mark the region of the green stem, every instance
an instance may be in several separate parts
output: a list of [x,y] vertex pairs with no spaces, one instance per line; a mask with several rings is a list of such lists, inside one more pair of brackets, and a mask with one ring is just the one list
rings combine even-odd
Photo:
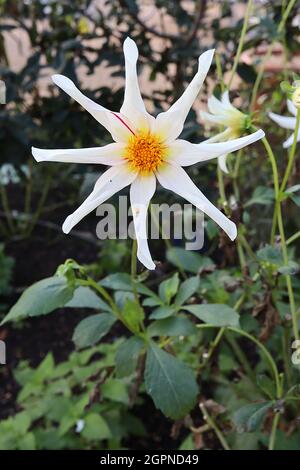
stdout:
[[254,375],[253,369],[249,363],[249,362],[245,354],[234,337],[227,332],[226,337],[226,339],[234,353],[236,357],[242,366],[245,372],[254,385],[257,386],[255,374]]
[[283,30],[285,26],[285,24],[288,18],[290,13],[296,2],[296,0],[290,0],[290,1],[285,11],[278,27],[278,31],[280,34]]
[[275,415],[273,420],[271,432],[269,442],[268,450],[274,450],[275,444],[276,435],[277,429],[279,422],[280,418],[280,414],[278,411]]
[[[300,340],[299,334],[298,321],[296,308],[293,290],[291,277],[288,273],[285,277],[287,286],[288,293],[291,312],[294,336],[296,340]],[[288,256],[286,243],[283,223],[282,216],[281,205],[279,204],[277,213],[278,219],[278,224],[280,236],[282,252],[283,254],[284,264],[287,265],[288,263]]]
[[217,77],[220,84],[221,92],[223,94],[225,90],[225,86],[223,78],[222,68],[221,64],[220,55],[221,54],[217,53],[215,55],[215,60],[217,72]]
[[[277,222],[278,225],[284,262],[287,266],[288,262],[287,243],[285,239],[284,225],[283,224],[281,206],[281,195],[284,191],[293,166],[295,156],[295,152],[300,121],[300,110],[298,110],[297,115],[296,127],[294,137],[293,144],[289,156],[289,160],[281,186],[279,188],[279,181],[277,165],[275,157],[270,145],[265,137],[262,139],[272,166],[275,197],[275,203],[272,226],[271,239],[271,243],[274,243]],[[293,328],[295,339],[299,339],[299,333],[297,315],[294,297],[291,276],[286,274],[286,281],[293,323]]]
[[241,242],[240,236],[238,233],[237,242],[237,250],[240,264],[242,271],[246,266],[246,261],[244,253]]
[[265,136],[262,140],[263,145],[264,145],[268,155],[271,164],[273,175],[273,181],[275,196],[276,200],[278,198],[279,190],[279,178],[277,164],[275,156],[269,143],[266,137]]
[[[200,366],[200,370],[204,368],[207,364],[212,356],[216,348],[219,344],[221,340],[226,333],[226,327],[222,327],[217,334],[215,338],[211,344],[208,351],[205,356],[205,360],[203,362]],[[241,362],[244,366],[246,372],[251,376],[252,370],[246,358],[240,354],[237,354]],[[243,303],[247,294],[243,293],[237,301],[234,307],[235,310],[238,311]],[[235,340],[227,334],[226,336],[232,347],[236,353],[239,347]],[[255,382],[255,377],[254,380]]]
[[228,213],[228,206],[226,198],[225,187],[224,182],[223,173],[221,169],[218,164],[217,170],[218,182],[220,196],[221,204],[227,215]]
[[10,207],[6,189],[4,185],[5,184],[0,184],[0,190],[1,200],[3,207],[8,226],[12,234],[13,232],[14,234],[15,229],[12,215]]
[[[28,222],[30,219],[30,209],[31,205],[32,189],[32,178],[33,164],[33,160],[34,159],[30,158],[28,164],[29,173],[28,176],[26,184],[25,193],[24,212],[28,218]],[[25,231],[27,227],[25,225]]]
[[[168,238],[167,238],[163,228],[163,225],[160,226],[154,210],[152,210],[151,213],[151,217],[159,231],[160,235],[164,241],[165,245],[168,250],[172,249],[172,244]],[[188,279],[188,277],[181,265],[180,260],[176,253],[174,253],[174,255],[178,263],[178,268],[181,274],[184,279]]]
[[265,136],[262,140],[262,142],[266,150],[271,164],[273,176],[274,193],[275,197],[275,203],[273,215],[271,234],[271,236],[270,240],[271,244],[274,244],[276,230],[277,224],[277,215],[279,200],[279,196],[280,192],[279,187],[279,178],[277,164],[275,156],[269,143]]
[[130,327],[115,303],[113,299],[103,286],[102,286],[91,278],[89,277],[88,276],[86,280],[80,279],[79,281],[80,285],[92,287],[110,306],[113,313],[119,321],[121,321],[126,328],[134,335],[137,335],[145,339],[145,335],[142,331],[138,332]]
[[204,361],[201,363],[199,368],[200,370],[204,368],[207,364],[211,358],[216,348],[220,342],[225,332],[226,328],[227,327],[222,327],[218,332],[216,336],[210,345],[210,346],[207,353],[205,354]]
[[286,241],[286,245],[288,245],[292,243],[297,239],[300,237],[300,231],[297,232],[289,238]]
[[257,261],[257,258],[255,254],[247,240],[243,234],[239,234],[239,236],[242,246],[244,246],[245,250],[247,253],[249,257],[253,259],[253,261]]
[[131,262],[131,280],[134,297],[137,304],[139,305],[139,299],[137,287],[136,283],[137,267],[137,240],[133,239],[132,249]]
[[239,170],[241,161],[242,154],[242,150],[241,148],[238,152],[236,157],[232,174],[231,174],[233,182],[234,194],[237,201],[240,199],[240,195],[238,183]]
[[[278,398],[281,398],[282,390],[278,370],[276,364],[271,355],[264,345],[252,335],[238,328],[229,326],[226,327],[227,331],[231,331],[247,338],[259,347],[268,363],[276,384],[276,393]],[[200,329],[213,328],[218,328],[214,325],[208,324],[200,324],[196,327]]]
[[[218,178],[219,193],[220,195],[221,204],[225,211],[226,215],[229,215],[229,209],[226,197],[224,181],[223,173],[221,169],[218,164],[217,172]],[[239,235],[236,240],[237,246],[237,251],[240,263],[242,270],[246,265],[246,263],[244,254],[239,237]]]
[[289,354],[290,342],[290,328],[286,327],[284,329],[284,333],[282,336],[282,350],[285,373],[285,375],[288,389],[289,388],[291,387],[291,366]]
[[264,345],[252,335],[238,328],[232,327],[228,327],[229,330],[237,333],[238,334],[247,338],[258,346],[261,350],[265,357],[265,358],[269,364],[271,370],[275,381],[277,397],[280,398],[281,396],[281,386],[280,379],[278,371],[276,364],[271,355]]
[[30,224],[26,233],[27,236],[30,236],[43,210],[44,205],[47,198],[51,183],[53,176],[52,174],[48,174],[45,184],[44,184],[41,196],[39,200],[37,208],[35,212],[32,217],[31,224]]
[[203,418],[214,431],[220,442],[224,450],[230,450],[230,448],[225,438],[225,437],[213,419],[209,414],[204,404],[200,402],[200,409],[203,415]]
[[109,305],[114,313],[119,317],[119,311],[113,299],[110,295],[106,290],[105,288],[104,288],[90,277],[86,277],[88,278],[85,280],[80,279],[79,281],[80,285],[92,287]]
[[239,61],[243,48],[246,34],[248,26],[250,16],[253,4],[253,0],[248,0],[248,2],[246,10],[242,29],[237,51],[235,57],[234,63],[232,69],[231,76],[228,85],[228,89],[230,89],[232,82],[238,66]]

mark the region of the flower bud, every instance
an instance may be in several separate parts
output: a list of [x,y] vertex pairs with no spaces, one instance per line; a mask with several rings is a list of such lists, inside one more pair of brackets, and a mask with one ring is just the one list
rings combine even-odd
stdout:
[[292,97],[292,101],[294,105],[296,108],[300,108],[300,82],[296,82],[297,84],[296,88],[294,90]]

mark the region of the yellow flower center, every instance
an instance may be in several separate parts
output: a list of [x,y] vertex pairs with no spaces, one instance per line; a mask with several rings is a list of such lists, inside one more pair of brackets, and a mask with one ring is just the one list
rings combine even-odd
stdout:
[[167,149],[158,136],[145,132],[141,132],[138,134],[130,137],[125,152],[125,157],[128,161],[134,170],[143,173],[154,172],[163,161],[167,154]]

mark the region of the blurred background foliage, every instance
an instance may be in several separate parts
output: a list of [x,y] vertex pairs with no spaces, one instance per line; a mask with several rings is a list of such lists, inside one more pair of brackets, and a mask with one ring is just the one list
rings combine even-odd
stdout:
[[[30,147],[58,148],[102,146],[109,142],[107,132],[76,103],[51,83],[51,73],[61,73],[72,79],[88,97],[117,112],[123,100],[124,74],[122,43],[128,35],[136,41],[140,54],[139,68],[143,95],[150,110],[154,115],[171,104],[180,94],[195,72],[199,55],[208,48],[215,47],[224,77],[230,76],[243,21],[246,2],[198,0],[183,1],[87,0],[60,1],[50,0],[0,0],[0,77],[6,84],[6,105],[0,105],[0,181],[1,185],[0,316],[16,300],[24,288],[43,277],[52,275],[58,265],[70,256],[85,263],[93,274],[100,277],[112,272],[125,271],[130,263],[130,245],[125,242],[96,240],[94,216],[87,218],[69,239],[61,233],[60,224],[90,189],[99,173],[91,166],[36,164],[31,156]],[[100,448],[118,448],[125,446],[132,448],[220,448],[220,443],[196,410],[184,420],[172,423],[156,410],[136,378],[110,378],[102,391],[104,377],[111,377],[116,341],[124,332],[118,330],[109,338],[108,344],[73,353],[72,330],[84,313],[80,310],[75,320],[66,312],[8,327],[0,329],[0,339],[6,339],[10,356],[7,367],[1,367],[0,412],[0,448]],[[255,433],[235,432],[229,417],[240,406],[269,395],[252,384],[242,371],[229,340],[222,345],[212,368],[202,371],[201,394],[208,410],[229,434],[228,440],[232,449],[264,448],[271,421],[267,416],[264,430],[255,425]],[[280,53],[287,61],[299,53],[300,6],[297,1],[280,35],[278,28],[287,1],[256,1],[231,94],[245,112],[249,111],[252,88],[267,45],[274,41],[281,47]],[[233,204],[233,216],[247,225],[254,250],[265,240],[271,223],[272,183],[269,165],[258,144],[244,152],[240,175],[240,199]],[[241,290],[244,278],[238,267],[235,247],[222,240],[210,221],[207,226],[208,247],[203,249],[210,258],[194,253],[195,273],[202,273],[199,296],[202,301],[233,304]],[[279,333],[268,302],[269,284],[277,283],[278,295],[276,306],[284,323],[286,308],[283,283],[265,266],[265,277],[254,286],[247,287],[252,293],[246,307],[243,326],[257,336],[264,333],[273,353],[281,348]],[[256,124],[272,134],[273,126],[265,115],[271,109],[280,112],[285,111],[285,99],[279,87],[280,81],[291,73],[283,66],[277,70],[267,69],[253,108]],[[197,369],[197,362],[214,336],[206,333],[183,344],[176,340],[173,346],[180,357]],[[216,163],[189,169],[197,184],[214,200],[218,199]],[[154,255],[161,263],[150,281],[154,288],[177,267],[169,247],[166,258],[164,241],[153,242]],[[201,100],[189,114],[182,136],[196,143],[205,138],[206,133],[198,118]],[[300,435],[294,419],[288,417],[278,434],[278,448],[299,447]],[[205,102],[208,91],[220,94],[219,74],[215,61],[200,97]],[[261,359],[248,343],[242,342],[255,373],[265,373]],[[289,204],[285,216],[292,233],[300,228],[297,206]],[[277,128],[270,138],[280,153],[284,131]],[[85,431],[79,435],[76,427],[83,410],[87,410]],[[158,201],[172,200],[172,195],[157,192]],[[95,369],[106,371],[98,377],[92,376]],[[232,181],[228,180],[225,188],[232,194]],[[299,181],[299,165],[292,177]],[[287,360],[278,352],[278,363]],[[188,257],[184,270],[190,275]],[[279,158],[278,166],[284,168],[284,160]],[[20,67],[14,59],[21,56]],[[35,385],[28,391],[28,381]],[[296,410],[288,410],[293,417]]]

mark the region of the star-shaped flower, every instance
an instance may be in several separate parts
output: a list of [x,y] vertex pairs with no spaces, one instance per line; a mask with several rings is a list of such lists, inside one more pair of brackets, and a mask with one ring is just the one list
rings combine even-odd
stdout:
[[71,80],[61,75],[52,76],[54,82],[87,110],[92,116],[110,132],[114,142],[103,147],[80,149],[47,150],[32,148],[33,157],[38,161],[47,161],[102,164],[111,166],[98,179],[92,192],[76,211],[66,218],[62,229],[67,234],[84,217],[121,189],[130,185],[130,198],[138,247],[137,255],[140,261],[149,269],[155,268],[148,246],[146,229],[147,209],[156,188],[156,179],[165,188],[176,193],[194,205],[210,217],[234,240],[237,234],[236,225],[209,201],[181,167],[208,160],[239,149],[263,137],[264,133],[260,130],[248,136],[226,142],[218,143],[203,142],[194,144],[178,138],[183,129],[184,123],[190,109],[199,92],[211,64],[214,51],[209,49],[199,57],[198,71],[179,99],[166,111],[160,113],[155,119],[146,111],[139,89],[136,66],[139,52],[134,41],[127,37],[124,43],[125,67],[126,76],[124,101],[119,113],[113,112],[94,102],[79,91]]
[[[216,126],[224,127],[227,128],[206,141],[207,142],[220,142],[238,138],[246,132],[248,132],[251,124],[250,117],[239,110],[232,105],[229,98],[229,91],[227,90],[222,95],[221,100],[217,99],[213,94],[208,100],[208,108],[209,112],[200,111],[200,117],[205,121]],[[226,166],[227,153],[218,157],[218,163],[221,169],[226,173],[228,173],[227,164]]]
[[[287,105],[288,111],[294,116],[292,117],[284,116],[271,112],[269,112],[269,117],[281,127],[287,129],[289,129],[295,131],[296,125],[296,121],[297,109],[291,100],[287,99]],[[288,148],[293,144],[294,138],[294,133],[292,133],[292,134],[288,139],[284,141],[283,146],[284,148]],[[300,129],[299,129],[297,137],[297,142],[299,142],[300,140]]]

